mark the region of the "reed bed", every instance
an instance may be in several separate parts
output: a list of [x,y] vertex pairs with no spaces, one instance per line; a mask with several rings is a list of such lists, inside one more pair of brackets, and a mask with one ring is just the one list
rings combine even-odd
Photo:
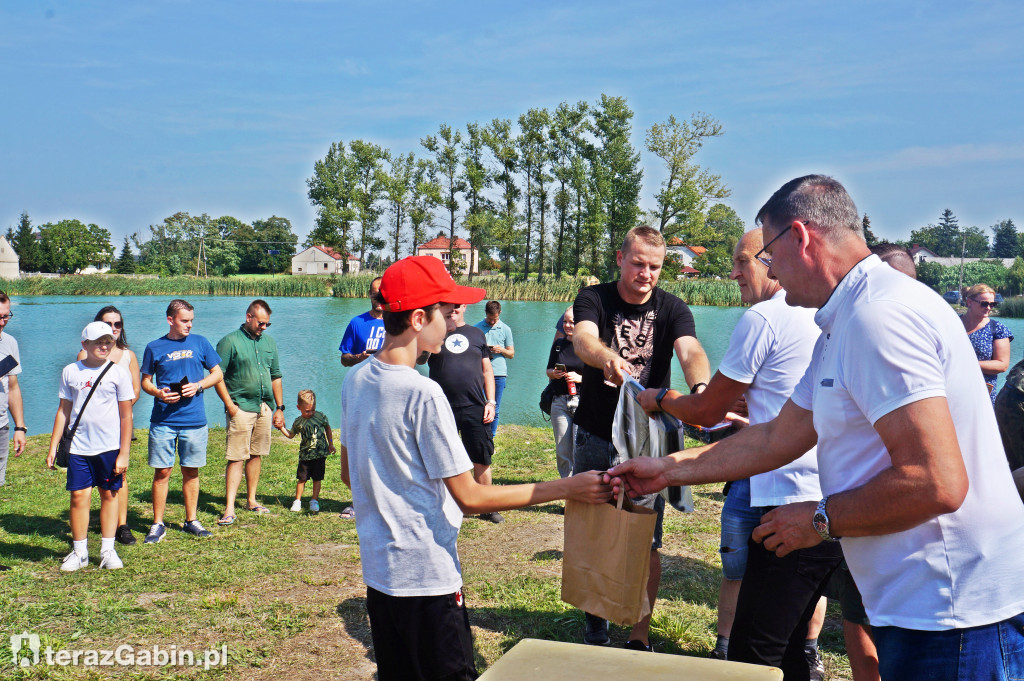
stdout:
[[134,278],[115,275],[78,275],[55,278],[31,277],[2,283],[4,290],[11,295],[88,295],[93,296],[146,295],[162,296],[173,295],[203,295],[265,297],[279,296],[292,297],[308,297],[329,296],[336,279],[327,277],[301,277],[283,276],[275,278],[249,277],[188,277]]
[[1002,303],[998,306],[997,310],[999,316],[1013,318],[1024,318],[1024,297],[1016,296],[1014,297],[1006,297]]

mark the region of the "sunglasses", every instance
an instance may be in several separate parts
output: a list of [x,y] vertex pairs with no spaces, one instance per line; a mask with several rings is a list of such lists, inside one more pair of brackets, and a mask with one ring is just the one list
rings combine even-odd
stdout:
[[764,246],[755,256],[756,259],[770,269],[772,265],[772,257],[767,252],[767,248],[771,246],[774,242],[784,235],[793,226],[790,224]]
[[996,307],[997,303],[993,301],[991,302],[986,301],[982,301],[972,298],[970,299],[980,306],[990,309]]
[[123,326],[123,321],[116,321],[114,322],[107,322],[113,329],[117,330],[122,328]]

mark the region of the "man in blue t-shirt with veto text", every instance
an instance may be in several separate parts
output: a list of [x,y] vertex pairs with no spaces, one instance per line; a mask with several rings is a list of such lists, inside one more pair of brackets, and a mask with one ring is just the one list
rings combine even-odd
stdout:
[[186,301],[175,298],[167,307],[168,334],[151,342],[146,346],[141,367],[143,391],[154,397],[148,444],[148,463],[155,470],[152,491],[154,522],[144,541],[147,545],[163,541],[166,531],[163,520],[170,474],[177,451],[181,465],[185,520],[182,528],[185,532],[204,538],[212,536],[197,520],[197,504],[199,489],[198,469],[205,465],[208,433],[206,416],[202,392],[223,380],[219,354],[205,337],[190,333],[194,317],[194,307]]
[[382,319],[383,309],[379,293],[381,278],[372,279],[369,290],[369,295],[371,302],[371,310],[355,317],[348,324],[341,343],[339,349],[342,354],[340,363],[345,367],[352,367],[363,361],[380,349],[384,336],[384,327]]

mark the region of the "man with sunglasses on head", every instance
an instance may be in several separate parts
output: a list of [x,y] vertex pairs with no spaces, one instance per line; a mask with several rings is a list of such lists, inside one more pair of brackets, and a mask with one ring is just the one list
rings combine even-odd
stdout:
[[1024,678],[1024,574],[1019,568],[1024,549],[1024,509],[1012,480],[976,357],[955,313],[935,292],[883,263],[865,244],[860,215],[844,187],[830,176],[810,175],[786,182],[760,210],[756,220],[763,226],[769,272],[785,289],[789,305],[816,308],[815,321],[821,330],[808,369],[775,419],[708,446],[657,459],[632,459],[608,471],[630,494],[655,492],[662,487],[732,480],[780,467],[817,445],[822,500],[781,505],[763,516],[752,537],[778,556],[840,539],[851,573],[862,594],[877,650],[881,679],[905,681],[967,681]]
[[[16,457],[20,456],[25,447],[27,430],[24,424],[23,405],[18,376],[21,372],[19,347],[16,339],[9,334],[3,332],[7,324],[13,316],[10,298],[0,290],[0,363],[10,357],[14,360],[14,366],[0,377],[0,487],[5,486],[6,472],[10,442],[14,443]],[[12,419],[14,424],[12,437],[10,425]]]
[[281,427],[285,424],[282,379],[278,350],[275,340],[263,332],[270,327],[271,309],[266,301],[257,298],[247,307],[245,322],[218,342],[217,351],[222,359],[224,382],[217,385],[217,393],[225,405],[227,419],[226,474],[226,498],[224,515],[217,521],[220,526],[231,525],[235,520],[235,499],[244,469],[247,486],[247,510],[259,514],[269,513],[269,509],[259,503],[256,496],[261,469],[262,457],[270,453],[271,427]]

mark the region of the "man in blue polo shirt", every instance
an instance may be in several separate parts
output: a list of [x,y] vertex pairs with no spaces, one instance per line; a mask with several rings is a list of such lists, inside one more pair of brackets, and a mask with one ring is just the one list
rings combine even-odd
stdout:
[[383,309],[379,294],[381,278],[379,277],[371,281],[369,292],[371,303],[370,311],[356,316],[349,322],[339,348],[341,354],[341,364],[346,367],[351,367],[363,361],[380,349],[384,336],[384,327],[382,319]]
[[182,530],[199,537],[210,537],[211,533],[200,524],[197,518],[197,504],[199,489],[198,469],[205,465],[208,434],[206,414],[202,394],[204,390],[221,382],[220,356],[206,338],[191,332],[194,316],[194,306],[183,300],[175,299],[168,305],[166,313],[170,329],[168,334],[146,345],[142,366],[141,389],[154,398],[149,437],[149,465],[155,469],[152,493],[154,522],[143,543],[154,544],[163,540],[166,531],[163,519],[170,475],[176,451],[181,465],[185,520]]
[[485,307],[485,319],[474,326],[484,332],[490,355],[495,384],[495,414],[491,426],[492,438],[496,433],[499,418],[502,396],[506,384],[507,372],[506,359],[511,359],[515,356],[512,330],[509,326],[500,320],[501,308],[500,302],[493,300],[487,303]]

